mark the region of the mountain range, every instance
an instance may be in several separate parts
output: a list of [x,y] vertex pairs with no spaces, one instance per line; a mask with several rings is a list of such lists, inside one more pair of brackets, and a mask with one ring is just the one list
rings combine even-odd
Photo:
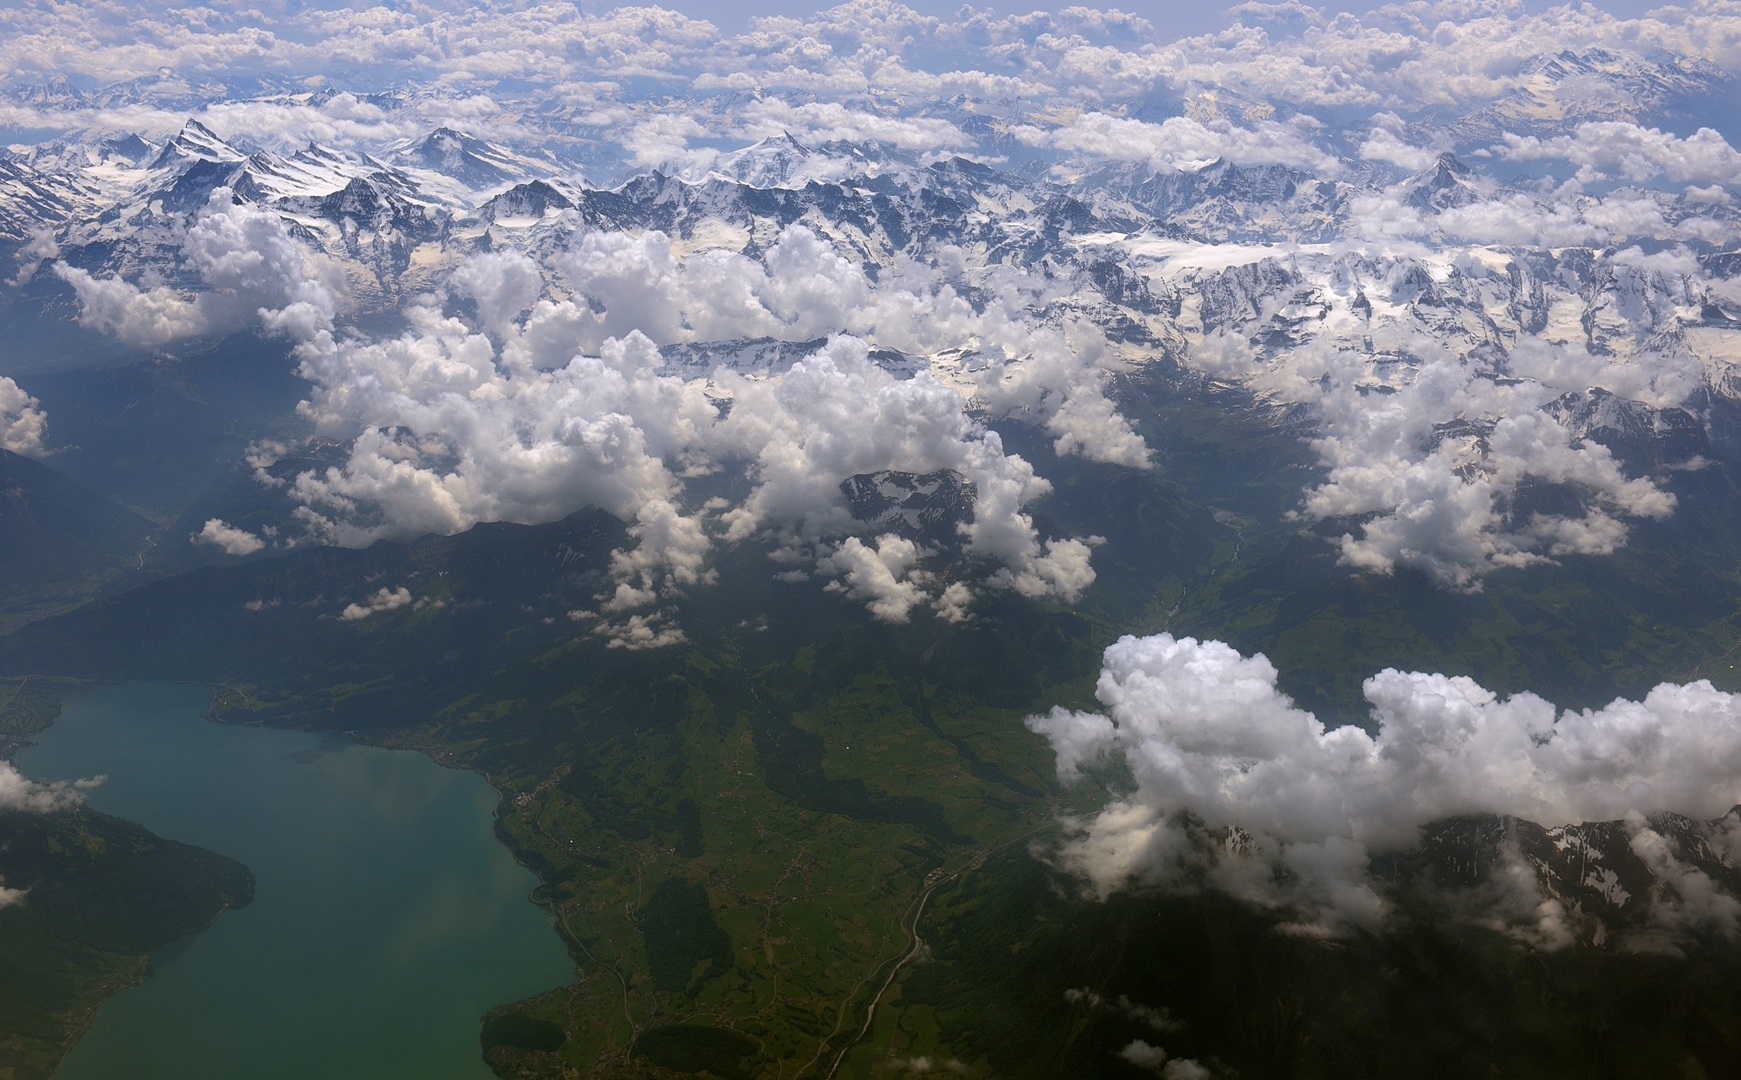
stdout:
[[463,32],[394,38],[389,14],[303,13],[247,49],[326,48],[250,69],[165,67],[40,73],[22,50],[0,92],[16,140],[0,156],[0,673],[208,684],[214,720],[324,729],[482,771],[503,797],[495,819],[577,967],[574,984],[491,1011],[479,1047],[499,1076],[1391,1076],[1731,1075],[1741,1056],[1741,787],[1741,501],[1741,173],[1733,19],[1714,8],[1618,23],[1599,12],[1415,5],[1340,17],[1297,5],[1239,7],[1225,32],[1178,43],[1122,12],[928,15],[869,0],[724,36],[673,12],[472,12]]

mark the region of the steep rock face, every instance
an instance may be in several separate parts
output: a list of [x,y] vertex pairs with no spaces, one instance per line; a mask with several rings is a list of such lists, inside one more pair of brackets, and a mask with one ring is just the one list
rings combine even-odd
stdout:
[[675,343],[661,347],[661,353],[668,369],[690,376],[707,374],[716,369],[765,374],[780,374],[805,357],[812,354],[826,343],[826,339],[787,341],[770,338],[701,343]]
[[535,180],[528,183],[517,185],[486,202],[479,212],[479,219],[491,224],[527,226],[541,222],[549,215],[575,209],[575,197],[560,185],[543,180]]
[[1145,165],[1102,168],[1089,171],[1067,186],[1072,192],[1108,215],[1125,217],[1173,236],[1239,243],[1262,242],[1282,235],[1312,243],[1331,236],[1344,211],[1342,204],[1353,187],[1343,181],[1315,177],[1299,169],[1281,165],[1239,165],[1220,158],[1196,169],[1157,171]]
[[972,520],[977,491],[973,483],[951,469],[920,475],[888,470],[851,476],[839,484],[852,516],[873,535],[891,533],[929,545],[959,545],[959,527]]
[[875,157],[851,143],[835,142],[813,147],[807,146],[788,133],[763,139],[743,149],[723,155],[708,169],[711,174],[755,188],[802,187],[813,181],[822,182],[837,181],[852,176],[865,175],[876,170],[878,163]]
[[[1608,250],[1570,248],[1461,262],[1418,255],[1325,254],[1304,251],[1284,258],[1272,256],[1217,269],[1187,269],[1177,277],[1188,346],[1213,338],[1244,343],[1261,365],[1290,360],[1301,348],[1365,364],[1362,387],[1404,389],[1435,356],[1506,386],[1522,378],[1580,382],[1580,389],[1553,394],[1546,411],[1576,430],[1642,461],[1663,465],[1710,451],[1695,444],[1715,438],[1708,401],[1741,398],[1741,323],[1731,318],[1714,288],[1691,274],[1628,263]],[[1548,360],[1543,344],[1565,358]],[[1684,394],[1677,406],[1660,403]]]
[[88,213],[96,203],[97,193],[73,178],[37,169],[25,162],[0,160],[0,241],[23,243],[40,230],[60,227],[80,214]]
[[1734,847],[1741,824],[1741,807],[1715,822],[1698,822],[1675,814],[1547,828],[1521,819],[1484,815],[1447,819],[1427,827],[1418,849],[1377,861],[1380,874],[1421,903],[1482,910],[1490,918],[1507,911],[1534,933],[1538,919],[1549,918],[1557,947],[1576,942],[1589,946],[1651,951],[1673,948],[1707,928],[1735,902],[1726,898],[1741,893],[1741,865]]
[[1473,185],[1471,170],[1448,151],[1440,156],[1435,166],[1413,177],[1402,186],[1405,201],[1419,210],[1438,211],[1469,205],[1480,198]]
[[1557,418],[1577,439],[1591,439],[1606,446],[1625,461],[1638,463],[1644,467],[1685,466],[1715,453],[1703,422],[1686,408],[1653,408],[1640,402],[1623,399],[1598,387],[1584,392],[1564,395],[1546,406],[1546,411]]
[[1566,49],[1534,56],[1521,65],[1518,86],[1494,101],[1448,123],[1448,130],[1463,142],[1502,137],[1505,132],[1543,134],[1561,131],[1575,123],[1595,121],[1640,121],[1663,116],[1682,118],[1698,115],[1733,93],[1734,79],[1711,62],[1656,52],[1647,57],[1598,47],[1580,50]]
[[443,126],[405,147],[393,155],[393,160],[401,164],[425,168],[453,178],[472,188],[485,188],[521,178],[521,173],[510,156],[488,143]]
[[[180,247],[189,223],[218,191],[280,214],[293,234],[340,268],[350,314],[386,320],[410,297],[441,288],[449,270],[476,253],[518,249],[549,265],[591,232],[665,233],[677,260],[718,248],[761,259],[794,226],[812,231],[875,284],[919,266],[980,314],[997,309],[1040,330],[1092,327],[1103,372],[1248,384],[1256,408],[1312,409],[1263,374],[1306,353],[1361,363],[1360,393],[1402,392],[1436,359],[1455,363],[1500,386],[1539,375],[1540,357],[1512,353],[1541,345],[1609,363],[1551,381],[1543,400],[1599,391],[1655,409],[1679,407],[1716,447],[1723,410],[1691,403],[1741,400],[1741,315],[1718,280],[1741,268],[1726,252],[1702,252],[1700,260],[1583,240],[1566,245],[1485,239],[1481,223],[1518,214],[1578,214],[1597,206],[1592,197],[1497,181],[1448,151],[1409,176],[1368,162],[1327,177],[1296,166],[1240,164],[1226,159],[1168,169],[1149,162],[1042,168],[1030,162],[999,168],[963,157],[930,158],[869,140],[810,143],[782,133],[676,172],[644,171],[607,188],[590,184],[539,147],[501,146],[448,127],[367,152],[311,143],[293,151],[260,149],[191,120],[162,145],[111,132],[16,152],[0,163],[0,242],[19,248],[48,236],[64,262],[94,274],[194,290],[204,286]],[[1593,78],[1664,99],[1730,84],[1709,71],[1662,61],[1593,53],[1539,58],[1528,71],[1559,100]],[[697,374],[721,359],[737,371],[788,367],[792,347],[687,341],[670,360]],[[946,381],[977,344],[944,343],[927,352],[902,339],[867,342],[902,375],[928,369]],[[1644,191],[1637,205],[1670,221],[1734,218],[1732,206]],[[1628,461],[1682,463],[1694,451],[1678,419],[1652,432],[1661,446],[1628,445]],[[1366,228],[1376,205],[1403,216],[1406,244],[1375,243]],[[31,295],[44,320],[68,318],[66,288],[48,304]],[[1684,368],[1671,383],[1652,387],[1646,367]],[[1619,436],[1598,424],[1589,437],[1608,443]],[[1548,411],[1572,424],[1565,405]]]
[[148,167],[153,170],[176,169],[198,161],[213,163],[236,163],[244,160],[247,155],[224,140],[198,121],[189,119],[179,133],[161,148]]
[[1227,269],[1208,278],[1195,290],[1199,297],[1197,314],[1205,333],[1240,326],[1275,311],[1285,299],[1293,299],[1296,294],[1289,291],[1303,280],[1300,274],[1274,258]]

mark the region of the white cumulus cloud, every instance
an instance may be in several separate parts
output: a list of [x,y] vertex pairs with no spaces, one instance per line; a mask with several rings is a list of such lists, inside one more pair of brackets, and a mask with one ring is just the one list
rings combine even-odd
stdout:
[[231,525],[219,518],[213,518],[207,520],[199,531],[191,535],[192,542],[208,544],[218,547],[228,555],[243,556],[255,553],[265,547],[265,542],[258,536],[248,531]]
[[[1058,709],[1027,721],[1054,746],[1060,779],[1072,782],[1089,763],[1117,756],[1129,767],[1136,789],[1078,825],[1062,854],[1103,895],[1135,883],[1176,887],[1202,881],[1259,904],[1294,909],[1318,925],[1377,925],[1386,901],[1365,874],[1370,854],[1410,847],[1428,823],[1457,815],[1506,814],[1550,827],[1634,817],[1634,847],[1650,847],[1640,815],[1675,813],[1708,821],[1741,803],[1741,699],[1701,682],[1659,685],[1640,701],[1619,699],[1598,710],[1562,711],[1532,693],[1500,698],[1468,678],[1385,669],[1363,683],[1372,710],[1370,730],[1352,725],[1331,728],[1276,689],[1277,670],[1261,655],[1246,657],[1224,643],[1163,635],[1124,638],[1108,648],[1097,691],[1104,713]],[[1245,845],[1224,844],[1218,857],[1191,834],[1198,829],[1240,831]]]
[[908,623],[912,608],[922,603],[926,597],[921,585],[909,577],[919,556],[919,547],[911,541],[892,534],[878,537],[874,548],[865,544],[857,537],[848,537],[833,552],[818,559],[817,566],[820,573],[840,575],[839,580],[829,584],[857,598],[866,599],[868,609],[879,619],[893,623]]
[[378,613],[392,611],[410,605],[414,599],[407,587],[401,586],[391,590],[385,587],[379,589],[361,603],[350,603],[341,612],[340,619],[344,621],[360,621]]
[[0,376],[0,448],[20,455],[34,457],[41,456],[44,451],[42,440],[46,432],[46,415],[37,399],[26,393],[12,378]]
[[233,331],[253,323],[303,341],[329,329],[340,304],[331,273],[305,246],[292,237],[280,216],[250,203],[236,201],[229,188],[218,187],[180,235],[181,257],[209,288],[192,294],[160,284],[145,289],[118,278],[99,278],[84,269],[56,261],[52,271],[73,287],[79,299],[81,323],[134,345],[153,346],[188,337]]
[[1339,170],[1336,159],[1313,146],[1306,134],[1296,127],[1268,120],[1244,128],[1223,120],[1209,123],[1186,117],[1172,117],[1158,123],[1120,117],[1097,111],[1085,111],[1064,125],[1048,129],[1027,125],[1015,128],[1013,133],[1027,144],[1115,160],[1144,162],[1157,171],[1170,172],[1198,167],[1221,158],[1242,165],[1283,164],[1331,175]]
[[1547,137],[1521,136],[1507,132],[1498,153],[1512,160],[1561,161],[1578,166],[1578,178],[1586,183],[1617,176],[1640,183],[1660,177],[1682,184],[1733,184],[1741,182],[1741,156],[1717,131],[1703,127],[1687,138],[1629,122],[1603,121],[1578,124],[1572,134]]
[[0,761],[0,809],[44,813],[72,808],[84,802],[84,790],[102,782],[104,777],[74,781],[37,782],[24,777],[11,761]]

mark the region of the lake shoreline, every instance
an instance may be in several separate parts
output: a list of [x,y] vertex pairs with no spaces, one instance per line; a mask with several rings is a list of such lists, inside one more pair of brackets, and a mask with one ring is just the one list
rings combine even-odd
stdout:
[[112,974],[99,982],[91,991],[91,1000],[82,1002],[66,1016],[64,1023],[68,1033],[59,1057],[50,1070],[51,1075],[93,1024],[102,1005],[121,992],[144,983],[156,973],[150,957],[159,950],[188,942],[211,928],[226,913],[245,906],[227,904],[202,925],[195,928],[182,937],[135,956],[133,965]]
[[88,1031],[106,1002],[152,976],[154,958],[210,929],[227,912],[246,907],[254,896],[254,876],[249,867],[217,851],[168,839],[135,822],[77,805],[50,809],[12,807],[0,810],[0,869],[10,887],[21,891],[0,917],[0,990],[0,1074],[19,1080],[38,1080],[52,1075]]
[[[266,819],[316,818],[301,869],[274,868],[269,857],[259,871],[267,908],[286,904],[285,890],[297,892],[297,903],[325,904],[335,913],[329,919],[291,913],[309,949],[328,949],[335,972],[348,964],[360,972],[348,982],[379,981],[407,961],[432,969],[353,1004],[368,1020],[334,1010],[320,1001],[326,990],[308,994],[310,979],[335,977],[295,973],[309,966],[295,950],[265,947],[270,963],[238,977],[244,995],[305,993],[310,1039],[365,1039],[361,1050],[387,1060],[383,1034],[436,1025],[416,1037],[400,1036],[410,1056],[433,1062],[421,1067],[430,1076],[489,1076],[477,1039],[484,1014],[573,982],[573,962],[566,937],[535,894],[543,886],[536,867],[526,865],[496,826],[506,795],[482,770],[460,760],[451,750],[422,739],[373,739],[356,732],[236,721],[234,712],[214,706],[237,689],[208,684],[113,684],[68,699],[68,714],[52,724],[91,719],[71,715],[73,702],[124,702],[131,694],[160,709],[167,700],[179,703],[171,741],[219,744],[240,758],[217,772],[250,771],[268,795],[303,800],[291,810],[265,814]],[[124,1075],[81,1060],[117,1038],[103,1035],[106,1017],[145,1009],[145,999],[185,991],[193,967],[211,966],[213,948],[234,948],[237,930],[220,923],[222,941],[209,941],[199,931],[163,972],[136,969],[93,1008],[68,1058],[67,1077],[107,1077]],[[232,812],[239,817],[262,816],[245,805],[249,792],[230,792],[219,811],[191,817],[196,842],[208,842],[207,828],[233,827],[213,819]],[[146,778],[117,773],[93,794],[99,802],[113,803],[122,780],[138,788]],[[439,959],[448,938],[469,940],[469,964]],[[306,895],[316,885],[354,892],[344,904]],[[58,741],[50,737],[25,754],[32,773],[55,779],[40,766],[45,744]],[[358,861],[352,872],[336,872],[325,861],[337,850]],[[198,990],[213,1008],[233,1008],[206,987]],[[412,889],[395,903],[375,895],[394,888]],[[265,740],[210,735],[214,732],[257,733]],[[349,948],[332,949],[323,938],[350,940]],[[363,972],[359,956],[376,955],[380,960]],[[218,846],[253,865],[248,851]],[[350,925],[353,910],[373,929]],[[348,880],[374,874],[373,887]],[[485,940],[491,932],[508,936],[494,945]],[[194,1009],[191,1027],[209,1020]],[[291,1038],[289,1052],[310,1047]],[[183,787],[197,787],[199,778],[185,777]],[[440,1042],[445,1057],[425,1045]],[[407,1000],[396,1010],[381,1003]]]

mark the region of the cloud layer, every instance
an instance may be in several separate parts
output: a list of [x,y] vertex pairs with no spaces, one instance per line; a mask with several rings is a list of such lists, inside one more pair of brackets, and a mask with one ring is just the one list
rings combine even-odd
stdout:
[[1242,87],[1253,98],[1288,95],[1311,104],[1347,106],[1396,100],[1434,103],[1540,93],[1540,58],[1570,41],[1620,52],[1661,50],[1730,65],[1739,58],[1734,7],[1718,1],[1661,9],[1644,18],[1624,20],[1589,6],[1532,13],[1506,3],[1386,7],[1358,16],[1296,5],[1236,7],[1224,32],[1169,42],[1165,27],[1125,13],[1081,8],[1002,15],[988,8],[941,20],[892,3],[864,0],[806,16],[758,18],[742,35],[724,36],[711,24],[652,6],[590,12],[559,4],[429,5],[416,10],[190,9],[150,3],[87,9],[33,2],[7,13],[4,57],[9,71],[77,75],[102,82],[193,75],[253,76],[365,70],[380,80],[447,77],[460,86],[505,75],[587,89],[637,76],[686,76],[728,86],[747,78],[755,85],[837,91],[879,84],[944,97],[968,91],[983,96],[1072,92],[1110,97],[1166,82]]
[[[1713,73],[1741,61],[1741,12],[1719,0],[1622,19],[1588,6],[1532,13],[1507,2],[1388,6],[1359,16],[1294,5],[1245,5],[1231,10],[1225,31],[1172,41],[1165,27],[1125,13],[1081,8],[1001,14],[989,8],[937,19],[885,0],[859,0],[805,16],[760,18],[740,35],[656,6],[587,11],[560,4],[423,5],[414,10],[206,9],[147,2],[86,8],[35,1],[3,14],[0,56],[25,88],[0,110],[8,126],[36,131],[103,127],[163,137],[177,129],[190,102],[216,130],[259,133],[280,145],[385,143],[445,124],[521,141],[543,141],[593,161],[705,168],[720,152],[719,137],[745,141],[789,133],[806,142],[865,141],[926,153],[974,149],[987,119],[1022,143],[1163,166],[1216,159],[1289,164],[1328,174],[1336,153],[1310,114],[1454,114],[1462,140],[1479,136],[1514,156],[1566,159],[1592,175],[1732,177],[1734,152],[1709,128],[1674,131],[1642,121],[1711,86]],[[1420,144],[1390,130],[1368,143],[1367,159],[1416,163]],[[688,99],[644,101],[631,88],[647,77],[699,91]],[[1582,121],[1573,136],[1545,132],[1553,123]],[[208,104],[200,91],[217,84],[226,100]],[[1157,104],[1179,115],[1150,118]]]
[[[1720,255],[1741,245],[1737,155],[1708,115],[1729,99],[1741,10],[1725,0],[1623,21],[1586,7],[1533,14],[1507,3],[1390,6],[1358,17],[1294,5],[1236,7],[1224,32],[1173,42],[1159,26],[1114,10],[926,16],[887,0],[860,0],[809,16],[760,19],[741,35],[657,7],[588,12],[561,5],[432,6],[409,12],[29,8],[0,49],[19,75],[0,96],[14,128],[67,134],[10,152],[25,204],[0,206],[0,232],[18,244],[21,284],[39,272],[73,291],[83,324],[145,349],[249,329],[287,336],[313,389],[303,416],[346,450],[343,462],[284,480],[301,532],[257,536],[213,518],[194,538],[234,556],[300,542],[349,544],[604,508],[631,527],[599,625],[707,581],[718,543],[764,543],[789,581],[817,575],[885,620],[964,619],[984,588],[1073,602],[1095,580],[1088,537],[1042,537],[1030,508],[1051,486],[990,429],[1014,421],[1044,430],[1056,452],[1135,469],[1156,465],[1113,391],[1121,377],[1234,384],[1307,437],[1322,468],[1291,508],[1361,574],[1419,570],[1445,588],[1471,590],[1504,569],[1616,551],[1635,523],[1675,513],[1666,473],[1698,461],[1640,463],[1608,447],[1616,430],[1696,419],[1703,394],[1741,392],[1737,290]],[[960,472],[979,494],[960,544],[971,574],[939,573],[940,550],[854,523],[837,486],[851,475],[886,470]],[[42,412],[16,386],[0,381],[0,439],[41,452]]]
[[[398,336],[371,337],[338,328],[343,280],[291,233],[294,223],[219,186],[176,233],[182,265],[200,289],[138,285],[57,262],[52,269],[76,290],[84,323],[144,346],[248,325],[290,337],[314,393],[301,409],[318,434],[349,447],[344,464],[298,474],[287,486],[307,540],[360,547],[381,538],[462,531],[481,521],[546,522],[594,505],[628,522],[638,545],[617,554],[605,612],[625,611],[711,579],[705,561],[715,540],[772,542],[781,561],[813,564],[885,620],[906,621],[915,605],[936,606],[945,618],[961,619],[972,591],[958,582],[946,597],[915,564],[924,552],[893,535],[875,539],[880,558],[866,562],[838,484],[856,473],[958,471],[979,493],[961,538],[966,555],[991,564],[984,585],[1073,601],[1095,579],[1086,543],[1065,537],[1042,541],[1024,507],[1050,486],[971,414],[967,393],[995,415],[1018,414],[1053,433],[1058,451],[1143,467],[1148,450],[1103,395],[1103,336],[1089,324],[1044,327],[1022,311],[1045,282],[1005,272],[1001,296],[975,310],[945,280],[951,265],[907,262],[877,278],[804,225],[785,227],[758,259],[718,246],[682,252],[665,233],[579,231],[539,257],[511,249],[476,254],[456,265],[438,290],[411,298]],[[928,371],[889,370],[855,332],[908,349],[971,346],[986,359],[948,386]],[[685,366],[671,364],[659,346],[766,340],[793,343],[769,363],[735,361],[730,343],[688,352]],[[261,550],[266,540],[213,518],[193,538],[239,556]],[[691,481],[736,472],[750,483],[743,498],[692,505]]]
[[1218,271],[1180,270],[1181,287],[1195,294],[1201,337],[1192,346],[1195,363],[1218,378],[1248,386],[1273,404],[1309,409],[1324,478],[1307,489],[1295,513],[1303,520],[1341,522],[1340,559],[1357,570],[1389,575],[1399,567],[1417,568],[1451,589],[1478,589],[1487,573],[1575,554],[1606,555],[1625,542],[1629,519],[1668,517],[1677,503],[1659,480],[1623,463],[1598,436],[1648,429],[1667,415],[1688,415],[1725,360],[1695,356],[1682,328],[1724,288],[1683,251],[1646,256],[1637,247],[1598,255],[1574,272],[1545,255],[1446,246],[1449,250],[1393,255],[1362,247],[1259,261]]

